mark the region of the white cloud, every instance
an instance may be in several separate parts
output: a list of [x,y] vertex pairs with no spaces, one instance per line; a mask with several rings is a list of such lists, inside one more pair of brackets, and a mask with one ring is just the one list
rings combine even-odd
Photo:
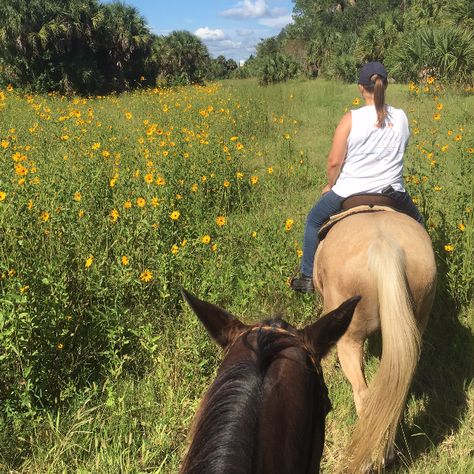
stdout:
[[245,19],[250,18],[258,18],[269,15],[270,10],[267,4],[266,0],[256,0],[253,2],[250,0],[244,0],[238,2],[236,7],[221,12],[221,16],[229,17]]
[[250,29],[236,29],[235,31],[237,35],[242,37],[251,36],[255,33],[254,30]]
[[226,35],[223,30],[219,29],[215,29],[213,30],[207,27],[207,26],[205,27],[199,28],[195,31],[195,35],[197,36],[204,41],[221,41],[225,39],[226,39]]

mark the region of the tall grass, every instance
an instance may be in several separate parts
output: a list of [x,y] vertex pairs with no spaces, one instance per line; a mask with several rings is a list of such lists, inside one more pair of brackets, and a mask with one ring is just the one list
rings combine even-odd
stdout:
[[[186,445],[186,434],[194,411],[219,362],[219,353],[178,296],[181,285],[252,322],[277,312],[298,326],[314,318],[320,306],[317,298],[292,294],[287,280],[298,267],[305,216],[324,186],[325,161],[334,128],[342,114],[356,102],[356,88],[332,82],[291,82],[261,89],[252,81],[230,81],[220,85],[169,90],[157,89],[119,96],[68,99],[58,96],[25,96],[15,91],[2,91],[0,132],[0,222],[2,233],[0,252],[0,368],[3,375],[0,446],[0,468],[7,472],[175,472]],[[389,87],[389,102],[406,110],[413,128],[406,169],[407,186],[426,216],[441,273],[438,295],[399,441],[401,472],[468,472],[472,465],[473,423],[473,353],[472,265],[473,235],[472,217],[473,97],[460,92],[443,90],[435,84]],[[329,473],[341,456],[355,418],[350,389],[331,356],[324,365],[334,410],[328,421],[328,436],[323,467]],[[376,368],[375,349],[367,357],[369,376]]]

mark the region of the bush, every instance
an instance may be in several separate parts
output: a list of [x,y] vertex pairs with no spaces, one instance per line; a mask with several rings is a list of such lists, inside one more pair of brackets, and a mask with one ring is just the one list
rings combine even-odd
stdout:
[[415,33],[407,34],[397,47],[389,51],[386,62],[394,78],[400,81],[416,81],[428,75],[435,76],[445,83],[474,84],[474,32],[454,27],[447,27],[435,29],[424,29]]
[[262,85],[266,85],[274,83],[281,82],[294,78],[300,73],[300,67],[296,62],[287,56],[280,53],[274,53],[274,54],[266,56],[260,59],[259,76],[259,83]]

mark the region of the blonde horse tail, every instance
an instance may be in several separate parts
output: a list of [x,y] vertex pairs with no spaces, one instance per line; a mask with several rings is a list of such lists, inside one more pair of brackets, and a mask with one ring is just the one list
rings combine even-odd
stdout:
[[406,399],[419,357],[421,336],[416,324],[413,307],[406,281],[404,252],[396,242],[383,235],[369,246],[368,259],[369,270],[376,282],[382,338],[382,354],[379,368],[369,388],[367,396],[364,400],[361,413],[349,446],[348,471],[352,473],[364,472],[371,467],[381,470],[394,441],[398,424],[404,409]]

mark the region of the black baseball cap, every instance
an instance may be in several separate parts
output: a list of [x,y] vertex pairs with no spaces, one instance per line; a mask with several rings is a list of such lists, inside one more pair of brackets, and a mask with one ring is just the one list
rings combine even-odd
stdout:
[[375,84],[370,78],[375,74],[379,75],[385,82],[388,75],[386,70],[382,63],[378,62],[369,62],[364,65],[360,70],[358,84],[368,86],[372,86]]

